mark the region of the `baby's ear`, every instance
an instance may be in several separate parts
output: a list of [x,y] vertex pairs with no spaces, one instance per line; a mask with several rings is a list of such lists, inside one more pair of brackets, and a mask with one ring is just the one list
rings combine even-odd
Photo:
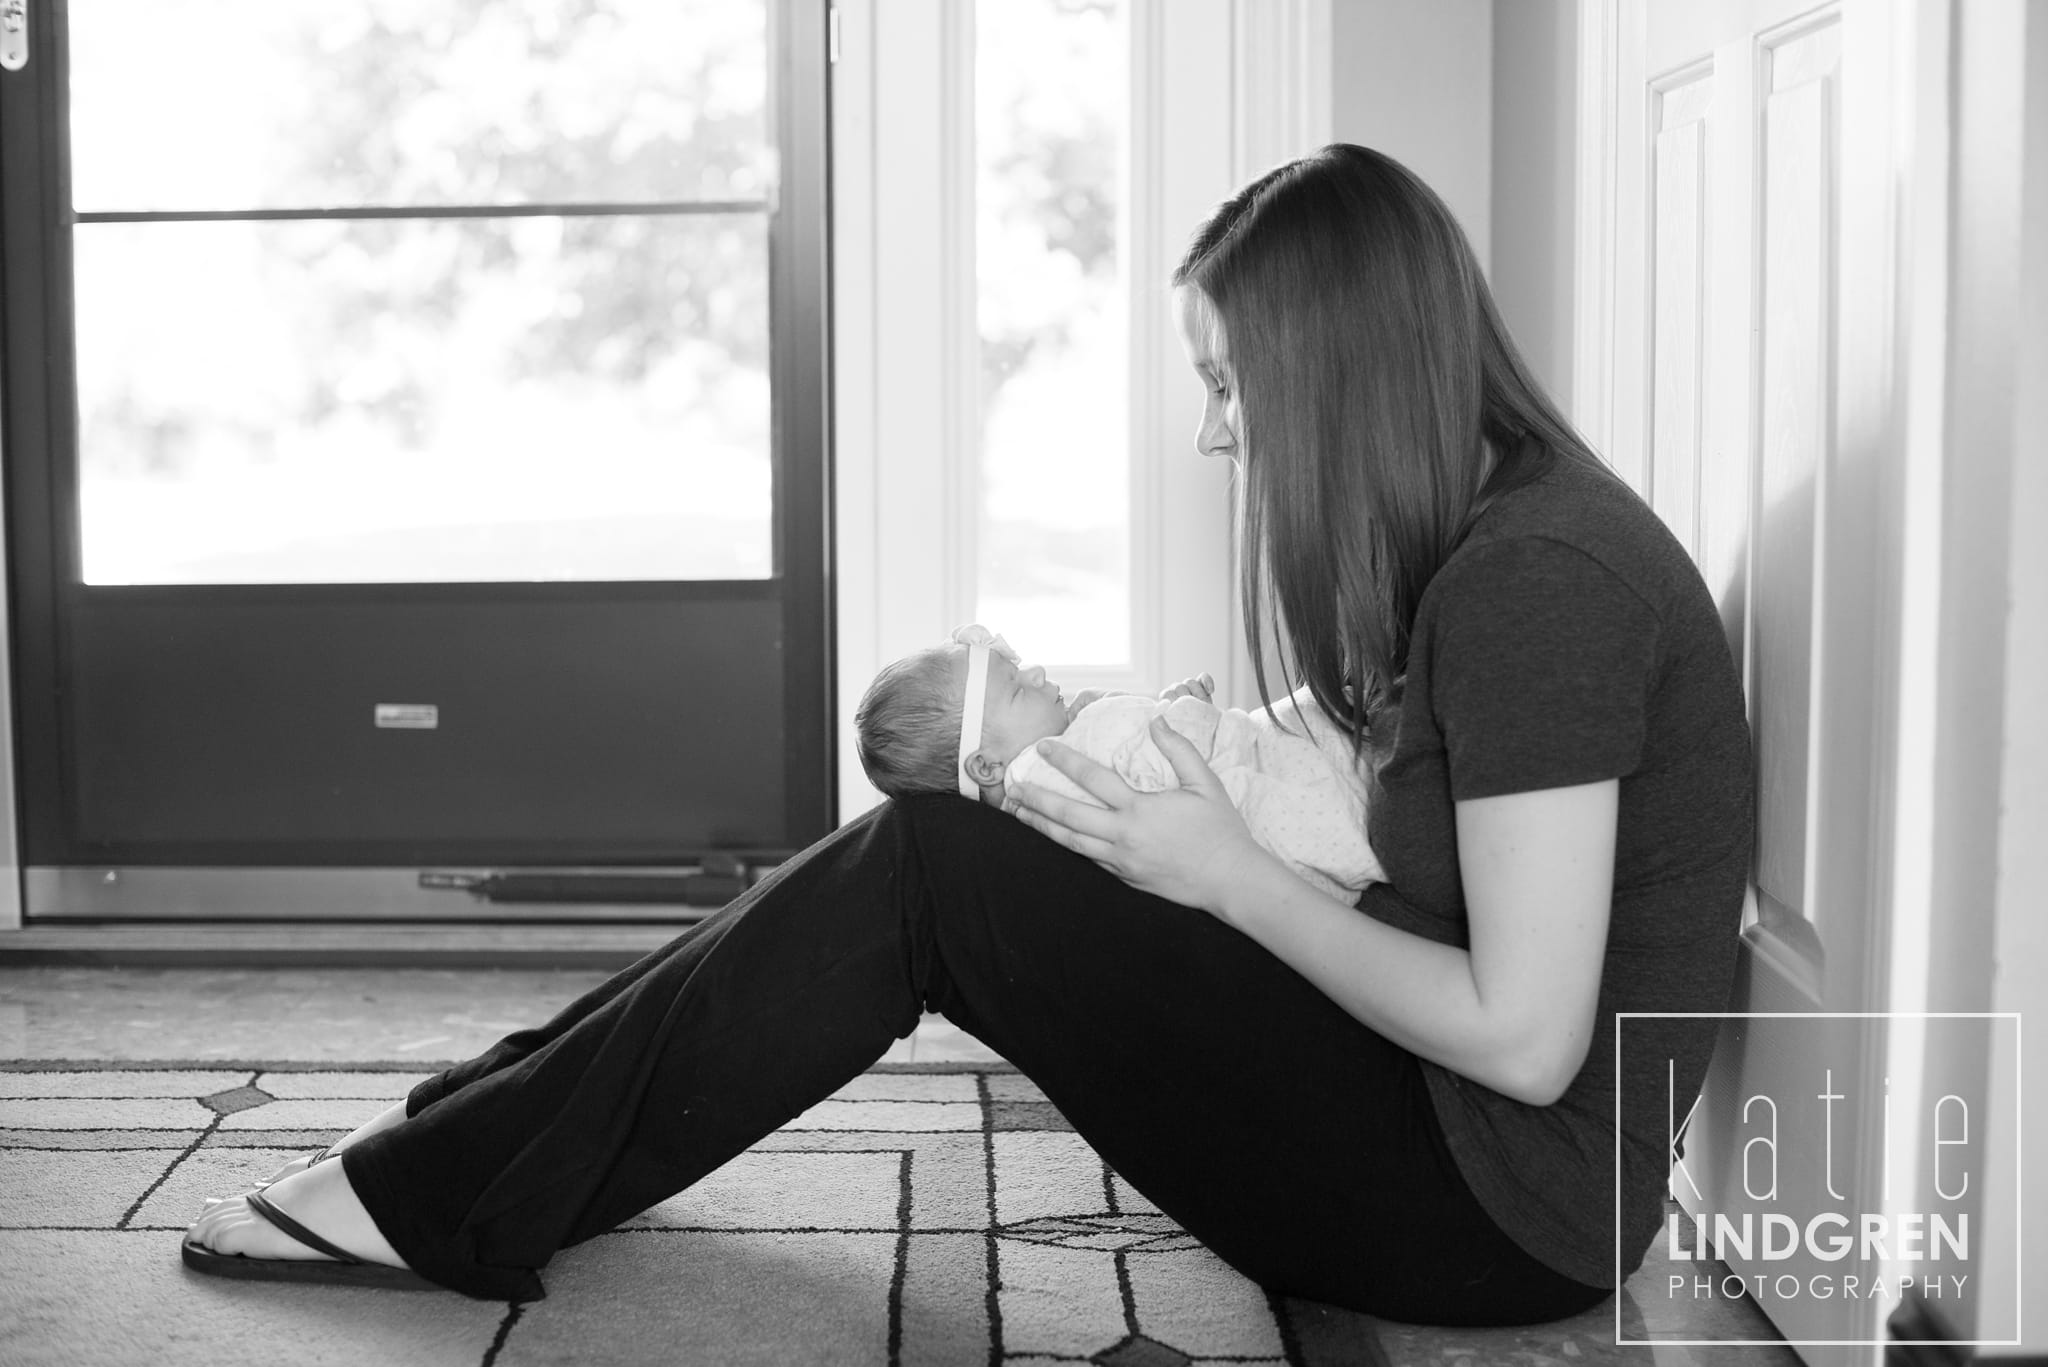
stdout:
[[968,775],[978,784],[984,787],[994,786],[1002,782],[1006,765],[993,759],[986,751],[977,750],[967,758],[965,765]]

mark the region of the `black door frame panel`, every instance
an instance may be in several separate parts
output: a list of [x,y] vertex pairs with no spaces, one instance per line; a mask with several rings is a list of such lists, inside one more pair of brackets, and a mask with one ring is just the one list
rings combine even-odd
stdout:
[[[29,69],[0,75],[0,365],[4,365],[6,488],[23,867],[212,867],[219,870],[398,866],[688,866],[710,849],[745,849],[765,858],[802,847],[830,830],[836,820],[830,523],[829,0],[770,0],[771,109],[781,169],[769,216],[772,430],[775,500],[773,579],[730,581],[85,587],[81,582],[75,452],[77,447],[64,23],[56,0],[43,0]],[[90,832],[78,778],[88,761],[75,732],[81,619],[95,611],[177,613],[180,602],[204,610],[319,613],[400,604],[428,611],[590,608],[654,622],[720,607],[769,612],[779,658],[780,832],[664,844],[645,833],[618,839],[262,840],[122,837]],[[702,649],[715,663],[722,645],[712,639]],[[771,734],[759,762],[773,764]]]

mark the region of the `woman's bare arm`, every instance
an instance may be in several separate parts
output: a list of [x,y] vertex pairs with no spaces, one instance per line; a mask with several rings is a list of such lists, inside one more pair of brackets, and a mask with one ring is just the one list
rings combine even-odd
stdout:
[[1442,945],[1389,926],[1307,885],[1255,842],[1197,751],[1169,728],[1156,727],[1155,738],[1174,763],[1182,788],[1159,794],[1134,794],[1115,773],[1066,748],[1051,747],[1047,759],[1109,806],[1098,808],[1028,788],[1020,792],[1020,818],[1138,887],[1219,916],[1287,962],[1351,1015],[1411,1051],[1518,1100],[1543,1106],[1562,1094],[1584,1059],[1596,1006],[1611,898],[1619,781],[1459,802],[1456,815],[1471,948]]
[[1226,890],[1219,914],[1297,970],[1356,1018],[1405,1048],[1518,1100],[1545,1106],[1562,1094],[1583,1063],[1593,1026],[1610,907],[1618,782],[1609,782],[1461,802],[1456,807],[1460,862],[1469,919],[1469,950],[1431,942],[1375,920],[1307,885],[1276,859],[1259,860],[1239,884]]

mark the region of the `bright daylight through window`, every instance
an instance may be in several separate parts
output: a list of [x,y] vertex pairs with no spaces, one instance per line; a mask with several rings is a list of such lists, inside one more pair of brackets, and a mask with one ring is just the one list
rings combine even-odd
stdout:
[[1052,664],[1119,665],[1131,659],[1128,263],[1128,17],[1122,0],[982,0],[976,7],[975,113],[977,310],[981,348],[982,440],[977,617],[1003,632],[1032,658]]
[[774,155],[767,122],[767,18],[760,0],[92,0],[70,6],[80,469],[85,581],[92,584],[707,579],[762,578],[772,570],[767,239]]

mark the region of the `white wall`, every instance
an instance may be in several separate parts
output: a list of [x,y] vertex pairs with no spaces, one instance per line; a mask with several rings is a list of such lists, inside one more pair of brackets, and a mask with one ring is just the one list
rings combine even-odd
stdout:
[[1491,260],[1494,0],[1331,0],[1331,110],[1334,139],[1371,147],[1396,158],[1425,180],[1446,200],[1465,230],[1483,266]]
[[1577,30],[1577,0],[1498,0],[1493,9],[1492,54],[1490,281],[1498,307],[1525,359],[1555,400],[1566,407],[1572,392]]
[[[2040,387],[2048,358],[2048,11],[2022,0],[1971,0],[1954,8],[1947,372],[1939,493],[1938,640],[1931,725],[1934,752],[1927,911],[1936,929],[1928,938],[1927,1002],[1934,1011],[2021,1011],[2023,1032],[2048,1017],[2048,944],[2040,909],[2048,884],[2043,836],[2048,834],[2048,735],[2040,710],[2048,689],[2048,555],[2039,532],[2048,507],[2037,436],[2048,412]],[[2019,1255],[2019,1230],[2048,1222],[2041,1180],[2025,1180],[2015,1194],[1987,1188],[1981,1196],[1985,1298],[1975,1323],[1953,1323],[1932,1300],[1926,1309],[1958,1337],[2006,1333],[2015,1311],[2009,1273]],[[1963,1098],[1994,1146],[2008,1142],[2024,1090],[2013,1085],[2011,1055],[2000,1046],[1984,1055],[1929,1057],[1928,1076]],[[2040,1315],[2022,1319],[2025,1352],[2048,1347]],[[2039,1084],[2033,1088],[2033,1154],[2048,1130]],[[2034,1250],[2033,1289],[2047,1281]]]
[[1571,397],[1576,116],[1577,0],[1331,0],[1331,110],[1335,138],[1384,150],[1417,172],[1447,200],[1472,241],[1509,329],[1537,376],[1563,406]]

